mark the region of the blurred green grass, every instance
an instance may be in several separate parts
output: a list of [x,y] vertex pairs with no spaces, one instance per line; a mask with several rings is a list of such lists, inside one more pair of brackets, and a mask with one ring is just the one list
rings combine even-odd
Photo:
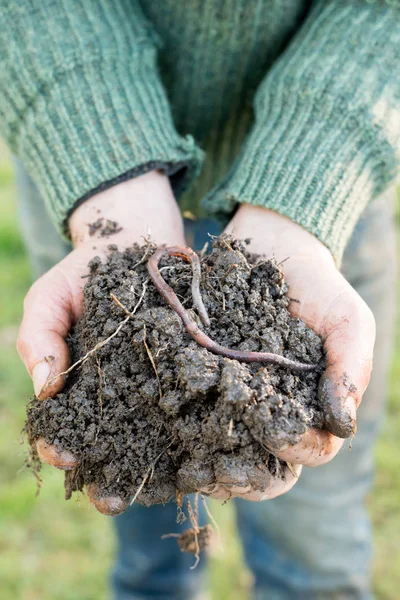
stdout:
[[[42,473],[44,481],[40,495],[36,497],[35,477],[24,466],[26,449],[22,442],[21,430],[23,426],[26,400],[31,392],[30,381],[18,358],[14,347],[18,324],[22,311],[23,298],[30,284],[29,268],[17,227],[13,178],[8,155],[0,144],[0,439],[0,584],[2,600],[102,600],[108,598],[107,580],[115,543],[110,521],[91,509],[84,495],[67,503],[63,501],[63,474],[53,469],[44,468]],[[376,483],[370,499],[370,507],[375,530],[374,586],[377,598],[384,600],[397,600],[400,596],[400,456],[398,440],[400,429],[400,327],[397,327],[396,353],[392,370],[387,418],[377,451],[377,470]],[[213,505],[213,512],[221,528],[225,549],[212,556],[210,568],[210,584],[213,600],[246,600],[251,578],[243,565],[240,549],[236,538],[232,511],[228,504],[222,507]]]

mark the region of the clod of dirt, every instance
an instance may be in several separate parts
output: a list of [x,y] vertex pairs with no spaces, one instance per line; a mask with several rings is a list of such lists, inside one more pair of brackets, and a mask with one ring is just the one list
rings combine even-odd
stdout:
[[192,529],[188,529],[178,536],[177,541],[178,545],[182,552],[184,552],[196,555],[202,550],[210,546],[212,542],[214,532],[211,526],[207,524],[207,525],[198,528],[198,530]]
[[104,220],[103,218],[99,218],[95,222],[88,224],[89,235],[93,236],[97,233],[101,237],[108,237],[119,232],[123,229],[116,221],[110,220]]
[[[85,287],[85,310],[68,339],[73,362],[87,355],[68,376],[64,391],[55,398],[41,401],[34,399],[28,407],[26,429],[33,449],[38,438],[76,455],[80,461],[79,468],[66,476],[66,495],[94,483],[105,496],[135,497],[135,501],[147,506],[168,502],[178,493],[185,494],[212,487],[216,480],[251,485],[258,490],[264,491],[271,477],[284,477],[285,464],[267,450],[287,443],[295,444],[310,425],[319,427],[323,424],[317,397],[318,382],[325,363],[321,339],[299,319],[292,318],[288,310],[290,302],[283,273],[277,262],[248,254],[245,244],[228,237],[214,239],[212,253],[202,257],[201,293],[211,324],[206,333],[210,338],[229,348],[277,353],[291,359],[321,366],[307,373],[273,365],[246,364],[210,353],[191,338],[177,315],[166,303],[149,278],[146,262],[155,249],[151,246],[134,246],[122,252],[112,250],[105,264],[97,257],[90,262],[90,276]],[[199,328],[203,327],[192,307],[191,285],[192,267],[178,258],[166,257],[160,264],[162,276],[175,292]]]

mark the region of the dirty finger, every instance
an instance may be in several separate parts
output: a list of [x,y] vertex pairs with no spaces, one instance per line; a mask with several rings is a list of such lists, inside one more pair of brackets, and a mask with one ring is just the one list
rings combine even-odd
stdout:
[[276,449],[268,445],[267,440],[265,443],[277,457],[294,465],[301,465],[313,467],[325,464],[334,458],[341,448],[343,444],[344,440],[337,437],[325,430],[321,430],[316,428],[309,428],[302,436],[299,442],[293,445],[289,445]]
[[70,470],[74,468],[78,465],[79,461],[72,453],[67,450],[61,450],[52,444],[48,444],[44,438],[39,438],[36,443],[37,452],[41,460],[57,468],[64,470]]
[[103,496],[96,485],[91,484],[87,486],[87,494],[90,501],[100,513],[109,516],[115,516],[125,511],[129,504],[129,498],[124,498],[117,496]]

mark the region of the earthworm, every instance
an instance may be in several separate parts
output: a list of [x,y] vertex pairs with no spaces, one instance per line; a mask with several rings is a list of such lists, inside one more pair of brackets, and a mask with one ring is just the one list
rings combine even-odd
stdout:
[[147,262],[147,267],[150,277],[157,289],[174,311],[178,314],[190,336],[201,346],[213,353],[221,355],[231,359],[249,363],[266,363],[301,371],[310,371],[315,369],[317,365],[301,363],[273,353],[235,350],[222,346],[207,336],[190,317],[175,293],[167,284],[159,272],[158,265],[162,257],[166,255],[183,258],[191,263],[193,273],[192,288],[193,304],[197,309],[204,325],[209,327],[210,321],[202,300],[200,290],[201,267],[199,258],[195,252],[189,248],[175,246],[171,247],[159,247]]

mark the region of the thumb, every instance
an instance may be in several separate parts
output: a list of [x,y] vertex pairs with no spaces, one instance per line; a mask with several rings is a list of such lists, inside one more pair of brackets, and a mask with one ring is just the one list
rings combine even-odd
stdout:
[[321,378],[319,386],[319,399],[324,412],[325,428],[338,437],[346,438],[356,433],[356,410],[361,402],[362,396],[369,382],[372,366],[373,349],[375,338],[375,322],[371,311],[354,290],[350,286],[335,299],[329,309],[324,320],[325,348],[327,355],[327,367]]
[[73,305],[72,296],[67,279],[58,265],[33,284],[24,301],[24,313],[17,341],[17,350],[33,381],[35,395],[40,399],[54,396],[61,391],[64,385],[64,377],[57,375],[67,369],[70,363],[70,354],[65,339],[73,323]]

